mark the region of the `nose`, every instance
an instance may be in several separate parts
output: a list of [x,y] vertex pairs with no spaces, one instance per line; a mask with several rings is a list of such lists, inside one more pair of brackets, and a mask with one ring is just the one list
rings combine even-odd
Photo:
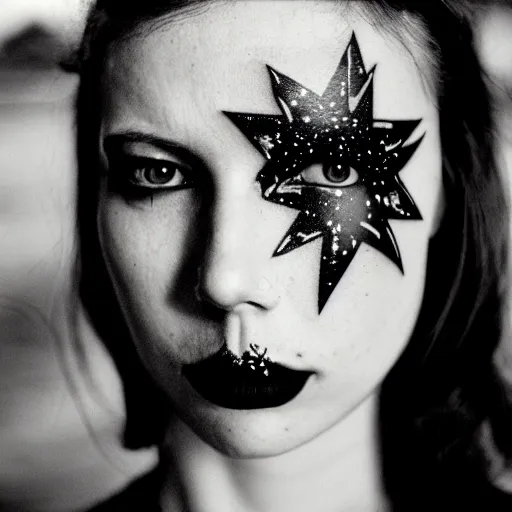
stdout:
[[227,187],[217,192],[207,213],[209,217],[208,230],[208,239],[199,271],[197,292],[200,298],[225,311],[230,311],[243,304],[257,309],[269,310],[275,307],[280,299],[280,294],[270,273],[272,250],[270,240],[265,239],[265,222],[260,210],[262,199],[256,195],[254,187],[245,187],[244,191],[237,190],[237,186]]

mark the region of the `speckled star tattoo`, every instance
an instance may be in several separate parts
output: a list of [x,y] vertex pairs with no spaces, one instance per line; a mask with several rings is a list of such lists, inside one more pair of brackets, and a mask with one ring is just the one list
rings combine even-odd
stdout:
[[365,67],[356,38],[354,34],[324,93],[319,95],[267,65],[274,95],[283,116],[224,112],[268,161],[257,176],[263,199],[298,210],[299,214],[275,250],[273,256],[283,255],[321,237],[322,241],[318,303],[320,313],[363,241],[389,258],[404,273],[398,246],[388,219],[421,220],[421,214],[398,175],[418,148],[424,136],[406,145],[421,120],[378,120],[373,118],[373,83],[375,67],[368,72]]

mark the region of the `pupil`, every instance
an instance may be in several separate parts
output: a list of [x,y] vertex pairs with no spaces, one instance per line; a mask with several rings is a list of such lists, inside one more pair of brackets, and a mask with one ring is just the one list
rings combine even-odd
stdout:
[[323,173],[326,179],[332,182],[337,183],[345,181],[350,175],[350,166],[342,163],[335,164],[327,163],[323,167]]
[[175,169],[167,167],[153,167],[148,170],[147,174],[147,178],[150,183],[155,184],[164,184],[170,181],[173,177],[175,173]]

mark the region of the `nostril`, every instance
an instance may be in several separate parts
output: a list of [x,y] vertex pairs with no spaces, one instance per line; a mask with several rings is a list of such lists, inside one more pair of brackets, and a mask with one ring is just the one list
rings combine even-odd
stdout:
[[247,301],[247,304],[254,307],[254,308],[259,309],[268,309],[266,306],[260,303],[252,301]]

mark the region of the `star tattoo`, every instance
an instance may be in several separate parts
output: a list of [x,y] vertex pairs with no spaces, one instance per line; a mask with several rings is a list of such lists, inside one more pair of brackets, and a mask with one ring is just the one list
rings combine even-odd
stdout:
[[379,120],[373,118],[373,87],[375,68],[366,70],[357,40],[354,34],[323,94],[319,95],[299,83],[268,66],[273,93],[282,115],[223,112],[268,161],[256,177],[264,199],[300,211],[272,256],[280,256],[322,237],[318,303],[319,314],[363,242],[373,247],[389,258],[404,273],[401,255],[388,219],[421,220],[421,214],[398,174],[408,162],[423,140],[424,135],[407,145],[406,143],[422,120]]

